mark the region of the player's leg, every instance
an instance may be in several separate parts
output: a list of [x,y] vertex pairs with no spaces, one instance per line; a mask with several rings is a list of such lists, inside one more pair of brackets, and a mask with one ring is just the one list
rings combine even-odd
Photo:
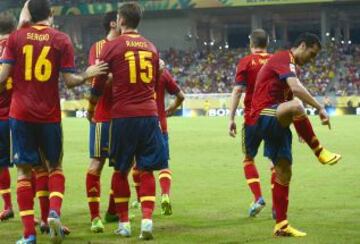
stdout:
[[115,234],[125,237],[131,237],[131,228],[129,218],[128,208],[130,196],[130,190],[128,180],[128,173],[131,169],[136,148],[137,133],[138,131],[136,124],[132,123],[133,119],[113,119],[110,128],[110,160],[114,169],[112,180],[112,190],[117,213],[119,220],[118,228],[115,232]]
[[168,160],[165,148],[165,144],[163,136],[158,125],[159,123],[157,117],[146,117],[138,119],[142,139],[139,143],[137,148],[136,159],[138,169],[141,171],[140,176],[140,198],[142,210],[142,218],[140,239],[148,240],[154,238],[152,233],[153,227],[152,214],[153,214],[155,202],[155,179],[153,174],[153,170],[159,170],[168,168]]
[[23,237],[18,243],[36,243],[36,233],[34,219],[34,192],[32,184],[32,165],[36,165],[40,160],[38,153],[38,146],[36,140],[36,133],[34,124],[14,119],[10,119],[12,155],[12,160],[17,167],[17,185],[16,189],[18,207],[24,230]]
[[[160,170],[159,175],[159,182],[161,190],[161,214],[164,215],[168,215],[166,216],[172,215],[172,208],[170,200],[170,191],[172,179],[172,172],[168,166],[167,168]],[[168,134],[163,132],[163,136],[165,144],[165,151],[168,160],[170,159],[169,152],[169,143]]]
[[53,242],[61,243],[61,242],[65,235],[64,230],[62,224],[60,220],[61,212],[65,189],[65,177],[63,173],[62,163],[63,151],[63,136],[61,123],[46,123],[42,124],[37,124],[37,128],[39,132],[39,146],[48,164],[49,174],[48,186],[49,194],[49,209],[48,222],[50,229],[50,237]]
[[133,201],[131,205],[131,207],[136,209],[139,208],[140,200],[140,195],[139,191],[140,187],[140,172],[136,166],[136,163],[134,163],[134,165],[131,171],[131,174],[133,179],[133,183],[135,188],[136,194],[136,200]]
[[261,190],[260,179],[258,171],[255,164],[254,158],[257,153],[259,147],[261,142],[261,138],[257,134],[256,130],[256,126],[252,126],[244,124],[242,133],[243,139],[242,141],[243,145],[243,151],[245,158],[243,162],[244,174],[248,185],[254,197],[254,201],[251,204],[249,210],[249,217],[255,217],[265,206],[265,202],[262,196]]
[[320,142],[314,132],[310,121],[306,113],[302,102],[298,99],[293,99],[293,100],[280,104],[277,109],[276,113],[278,120],[283,127],[286,127],[293,123],[299,136],[305,141],[312,150],[320,162],[320,163],[332,165],[337,163],[340,160],[341,156],[337,154],[332,153],[325,149],[321,146]]
[[2,196],[4,203],[4,207],[0,214],[0,221],[7,220],[14,217],[14,213],[12,208],[11,193],[10,184],[11,186],[11,179],[9,169],[11,165],[10,158],[10,134],[9,121],[7,120],[5,121],[0,121],[0,193]]
[[[274,196],[273,191],[275,182],[276,174],[275,170],[274,165],[271,161],[270,164],[270,169],[271,175],[270,180],[271,190],[272,196]],[[276,217],[276,212],[274,203],[274,199],[272,199],[272,217],[275,221]]]
[[36,197],[38,198],[41,215],[40,229],[41,233],[49,233],[49,228],[47,220],[49,213],[49,190],[48,186],[49,180],[49,172],[44,157],[41,157],[41,151],[40,153],[40,157],[42,162],[41,166],[38,166],[34,168],[36,181],[35,180]]

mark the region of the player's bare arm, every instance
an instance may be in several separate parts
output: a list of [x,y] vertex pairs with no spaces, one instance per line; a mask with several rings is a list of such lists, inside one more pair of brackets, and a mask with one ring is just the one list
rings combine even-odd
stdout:
[[236,137],[237,131],[235,119],[236,111],[239,105],[241,99],[242,93],[246,90],[241,86],[235,86],[233,89],[231,97],[230,108],[230,112],[229,131],[229,135],[232,137]]
[[298,78],[294,77],[291,77],[287,78],[287,83],[289,86],[295,97],[297,97],[303,102],[315,108],[319,111],[319,116],[321,120],[323,125],[328,125],[329,129],[331,129],[330,120],[330,119],[325,109],[309,92],[302,84]]
[[12,64],[9,64],[5,63],[3,64],[2,65],[0,75],[0,89],[1,91],[4,87],[6,81],[10,75],[12,67]]
[[185,99],[185,97],[184,93],[180,90],[175,96],[176,96],[174,102],[171,104],[169,106],[166,110],[166,114],[168,118],[169,117],[173,115],[176,111],[179,106],[181,106],[181,105]]
[[24,5],[24,6],[21,11],[20,14],[18,25],[18,29],[31,22],[31,16],[29,11],[28,6],[30,0],[27,0]]
[[72,88],[81,85],[87,81],[87,80],[100,75],[106,74],[108,69],[108,64],[104,62],[100,62],[96,64],[88,67],[86,71],[80,74],[67,73],[63,73],[63,76],[65,80],[66,85],[68,88]]

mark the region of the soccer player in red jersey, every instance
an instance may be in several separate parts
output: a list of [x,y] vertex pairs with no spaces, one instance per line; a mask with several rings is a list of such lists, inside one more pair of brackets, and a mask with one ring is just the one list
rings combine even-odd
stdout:
[[20,213],[24,228],[24,237],[16,243],[36,243],[36,233],[34,223],[34,200],[33,185],[31,180],[32,168],[41,163],[39,150],[48,164],[49,172],[48,187],[49,193],[49,210],[48,221],[50,228],[50,236],[53,242],[61,242],[64,233],[60,220],[60,213],[65,187],[65,178],[63,174],[61,163],[63,154],[60,103],[58,87],[59,74],[62,73],[66,83],[69,88],[83,84],[88,79],[103,73],[107,68],[106,64],[102,63],[89,67],[83,74],[75,74],[75,69],[73,48],[69,37],[65,34],[50,27],[52,20],[51,6],[49,0],[29,0],[28,8],[33,24],[13,32],[9,37],[1,62],[3,66],[0,75],[0,82],[3,86],[11,72],[14,81],[9,115],[12,141],[12,158],[18,170],[17,197]]
[[[176,112],[177,108],[181,105],[185,98],[184,94],[178,85],[175,80],[167,69],[163,69],[161,76],[158,83],[156,87],[156,99],[160,123],[161,129],[164,139],[166,147],[166,151],[167,159],[170,160],[169,153],[169,142],[167,124],[167,117],[172,115]],[[171,169],[168,168],[160,170],[159,175],[159,180],[161,191],[161,215],[172,215],[172,209],[169,196],[172,178],[172,174]],[[139,172],[135,166],[132,172],[135,186],[138,197],[139,199],[140,178]],[[165,92],[175,96],[175,100],[165,109]]]
[[317,109],[323,125],[328,125],[330,129],[330,119],[324,107],[310,94],[297,77],[296,70],[296,65],[301,66],[313,60],[321,49],[321,45],[319,39],[316,35],[309,33],[305,33],[300,35],[290,50],[281,51],[273,55],[260,71],[257,77],[254,93],[251,108],[251,115],[254,120],[257,132],[263,139],[267,148],[265,152],[265,156],[271,159],[274,164],[275,170],[275,176],[273,194],[273,202],[276,213],[276,224],[274,230],[274,236],[285,236],[302,237],[307,234],[290,226],[287,219],[288,199],[289,187],[292,171],[292,154],[291,150],[292,140],[292,135],[289,126],[293,123],[298,134],[309,146],[313,151],[315,155],[322,164],[331,165],[335,164],[340,160],[341,156],[331,152],[322,147],[313,130],[304,108],[302,101]]
[[[152,239],[152,232],[153,226],[152,217],[155,199],[155,182],[153,171],[167,168],[165,146],[159,125],[157,107],[155,99],[155,86],[159,77],[159,55],[155,46],[149,41],[140,35],[136,30],[142,17],[142,10],[136,2],[125,3],[119,8],[117,26],[121,28],[121,35],[116,40],[106,43],[99,58],[109,64],[109,72],[113,74],[112,89],[112,99],[110,139],[110,161],[115,169],[112,180],[112,188],[119,218],[119,227],[116,232],[122,236],[131,236],[131,230],[128,213],[128,203],[130,195],[128,180],[128,174],[133,164],[133,160],[135,157],[137,167],[140,171],[140,198],[142,210],[141,239]],[[95,82],[92,92],[91,102],[97,103],[97,96],[101,95],[106,84],[107,76],[101,76]]]
[[257,75],[261,68],[267,61],[271,55],[267,53],[268,37],[267,33],[262,29],[255,29],[250,36],[250,46],[251,54],[244,57],[238,62],[235,81],[235,87],[233,88],[230,111],[230,115],[229,132],[230,136],[235,137],[237,133],[237,128],[235,120],[236,111],[243,92],[245,92],[244,107],[244,124],[242,133],[243,152],[245,156],[243,163],[245,176],[250,189],[254,196],[254,202],[250,205],[249,214],[252,217],[256,216],[265,206],[265,202],[262,196],[260,182],[259,174],[256,168],[253,155],[255,155],[262,140],[261,137],[257,136],[250,114],[251,108],[251,102],[253,98],[253,94]]
[[[5,88],[0,95],[0,193],[4,201],[4,209],[0,213],[0,222],[14,217],[14,213],[12,207],[11,195],[11,191],[10,187],[11,181],[9,169],[12,165],[10,161],[10,143],[9,112],[11,99],[12,79],[10,78],[6,81]],[[0,56],[2,56],[4,50],[10,33],[16,29],[16,24],[15,20],[13,16],[9,14],[1,14],[0,19]]]
[[[90,102],[89,105],[88,112],[93,119],[90,122],[90,156],[91,160],[86,177],[86,189],[91,217],[91,231],[95,233],[102,232],[104,231],[104,226],[101,220],[100,213],[100,199],[101,185],[100,178],[103,167],[108,156],[109,146],[109,131],[111,116],[111,96],[112,90],[111,85],[111,81],[109,81],[95,108]],[[93,65],[99,60],[101,51],[104,45],[108,42],[113,40],[119,36],[119,32],[116,25],[117,15],[117,11],[113,11],[106,14],[103,21],[104,28],[107,34],[106,38],[93,44],[90,50],[89,57],[89,64]],[[104,219],[108,222],[117,221],[115,205],[112,192],[109,199],[109,206]]]

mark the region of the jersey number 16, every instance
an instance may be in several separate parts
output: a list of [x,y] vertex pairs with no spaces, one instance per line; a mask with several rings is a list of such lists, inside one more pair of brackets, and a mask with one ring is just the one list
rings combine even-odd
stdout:
[[33,45],[25,45],[23,48],[23,53],[25,56],[25,80],[27,81],[31,81],[33,76],[33,69],[34,71],[34,75],[36,79],[40,82],[45,82],[49,80],[51,76],[52,70],[52,66],[51,62],[47,59],[47,55],[48,55],[50,50],[50,46],[44,46],[41,51],[39,56],[36,61],[35,66],[35,68],[33,68],[34,49]]

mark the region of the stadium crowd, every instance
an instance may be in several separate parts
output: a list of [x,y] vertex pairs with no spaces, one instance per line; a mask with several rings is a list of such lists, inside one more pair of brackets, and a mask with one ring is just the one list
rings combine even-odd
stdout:
[[[183,51],[172,49],[161,52],[161,56],[165,60],[167,67],[187,94],[206,93],[230,93],[232,89],[236,67],[239,59],[249,53],[248,49],[220,49],[208,49]],[[300,75],[301,79],[313,95],[319,96],[323,96],[327,94],[335,94],[339,96],[350,95],[360,95],[360,46],[354,45],[352,47],[346,48],[331,46],[324,49],[318,56],[314,62],[301,69]],[[89,86],[83,86],[76,89],[66,90],[64,86],[61,87],[61,97],[67,100],[80,99],[84,97],[89,89]],[[79,70],[83,70],[87,64],[87,54],[78,49],[76,62]]]

